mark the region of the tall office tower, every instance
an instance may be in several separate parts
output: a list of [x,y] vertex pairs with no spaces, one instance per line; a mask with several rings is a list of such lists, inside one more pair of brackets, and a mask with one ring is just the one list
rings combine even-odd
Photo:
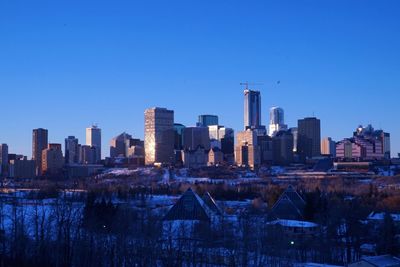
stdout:
[[8,154],[8,145],[6,144],[0,144],[0,175],[4,177],[7,175],[8,171],[8,163],[9,159]]
[[150,108],[145,111],[145,161],[146,165],[161,164],[165,163],[170,164],[174,162],[174,111],[163,108]]
[[206,150],[210,149],[210,143],[209,128],[207,127],[188,127],[183,130],[183,149],[194,150],[198,148],[199,146]]
[[219,121],[218,116],[214,115],[200,115],[199,117],[197,126],[207,127],[213,125],[218,125],[219,123]]
[[259,91],[254,91],[246,89],[244,92],[244,128],[245,130],[250,129],[256,130],[257,135],[264,135],[266,134],[266,130],[265,126],[261,125],[261,95]]
[[273,158],[274,164],[281,165],[288,165],[292,163],[293,163],[293,136],[291,132],[289,131],[284,131],[282,130],[275,134],[273,138],[272,137],[273,143]]
[[48,131],[49,130],[40,128],[38,129],[34,129],[33,131],[32,152],[32,158],[35,162],[36,166],[36,174],[38,175],[42,175],[42,151],[48,148]]
[[131,138],[132,140],[132,136],[124,132],[124,133],[121,134],[113,138],[110,142],[110,156],[111,158],[122,157],[127,157],[127,143]]
[[68,164],[75,164],[79,163],[79,143],[78,139],[73,136],[68,136],[65,140],[65,163]]
[[257,131],[249,129],[248,130],[237,133],[237,143],[235,147],[235,161],[238,166],[244,166],[249,167],[253,169],[257,168],[260,164],[260,156],[257,139]]
[[95,162],[98,163],[101,161],[102,157],[101,151],[102,147],[101,142],[101,130],[97,125],[93,125],[93,126],[86,129],[86,145],[93,147],[96,149],[96,155]]
[[61,147],[61,144],[49,144],[47,149],[43,150],[42,153],[42,171],[43,175],[47,175],[51,176],[60,175],[62,172],[62,168],[64,164],[64,160]]
[[271,137],[275,135],[278,132],[282,130],[287,130],[287,125],[285,125],[284,120],[284,111],[282,108],[278,107],[274,107],[270,109],[270,117],[269,134]]
[[336,157],[336,142],[331,139],[333,138],[328,137],[323,139],[322,138],[321,145],[321,154],[325,156]]
[[300,159],[304,161],[308,158],[317,157],[321,155],[321,131],[320,120],[314,117],[310,117],[312,118],[307,118],[298,120],[298,152]]

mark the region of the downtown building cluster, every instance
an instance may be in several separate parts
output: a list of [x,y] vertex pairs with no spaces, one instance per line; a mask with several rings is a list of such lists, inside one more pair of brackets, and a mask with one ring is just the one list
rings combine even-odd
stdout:
[[253,169],[274,165],[286,166],[295,163],[305,163],[327,158],[340,162],[353,162],[390,160],[390,134],[381,130],[376,130],[370,125],[366,127],[359,126],[350,138],[337,142],[328,137],[321,140],[321,121],[315,117],[299,119],[296,127],[289,127],[285,122],[285,114],[283,109],[279,107],[270,108],[269,128],[262,124],[262,104],[260,92],[246,88],[244,92],[244,123],[243,130],[235,133],[233,129],[219,124],[219,118],[215,115],[200,115],[194,126],[188,126],[175,122],[174,111],[157,107],[144,110],[144,141],[124,132],[110,140],[110,157],[102,158],[102,130],[96,125],[86,128],[86,142],[83,146],[75,136],[65,137],[64,154],[61,144],[49,143],[47,129],[34,129],[32,133],[32,158],[9,153],[7,144],[0,145],[0,172],[2,177],[25,178],[41,176],[85,177],[96,173],[107,167],[170,166],[197,168],[208,166],[231,165]]

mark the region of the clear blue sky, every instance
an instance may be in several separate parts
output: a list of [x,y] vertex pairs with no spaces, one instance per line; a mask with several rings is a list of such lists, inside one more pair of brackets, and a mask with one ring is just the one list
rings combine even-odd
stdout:
[[38,127],[49,128],[49,141],[63,143],[65,136],[74,135],[84,142],[85,128],[95,121],[103,130],[104,153],[108,153],[108,143],[110,138],[124,131],[143,138],[143,113],[145,108],[155,106],[167,107],[175,110],[175,121],[188,125],[195,124],[198,114],[207,113],[219,115],[222,124],[240,130],[243,124],[242,81],[264,82],[258,89],[262,91],[263,103],[263,122],[267,124],[269,107],[279,105],[285,109],[288,124],[295,127],[297,119],[314,114],[321,119],[323,136],[331,136],[337,140],[350,136],[357,125],[370,123],[392,133],[392,152],[400,152],[400,0],[340,0],[218,1],[168,1],[34,0],[0,0],[0,142],[9,143],[10,152],[31,155],[31,130]]

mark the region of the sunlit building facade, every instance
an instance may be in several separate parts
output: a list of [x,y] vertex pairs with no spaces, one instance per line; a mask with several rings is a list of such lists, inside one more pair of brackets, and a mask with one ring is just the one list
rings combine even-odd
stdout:
[[42,153],[42,169],[43,175],[50,176],[60,175],[62,173],[62,169],[64,165],[64,160],[61,147],[61,144],[49,144],[47,149],[43,150]]
[[102,146],[101,129],[96,125],[94,125],[86,129],[86,145],[89,146],[94,147],[96,151],[96,153],[95,162],[98,163],[101,161],[102,157],[102,152],[101,154]]
[[336,142],[331,139],[333,138],[328,137],[323,139],[322,138],[321,145],[321,154],[325,156],[336,157]]
[[257,139],[257,132],[253,130],[248,129],[248,130],[237,133],[237,142],[235,148],[235,161],[238,166],[244,166],[248,167],[252,169],[259,167],[260,163],[260,156],[258,144]]
[[174,154],[174,111],[163,108],[150,108],[145,111],[145,165],[164,164],[170,164],[174,163],[175,159]]

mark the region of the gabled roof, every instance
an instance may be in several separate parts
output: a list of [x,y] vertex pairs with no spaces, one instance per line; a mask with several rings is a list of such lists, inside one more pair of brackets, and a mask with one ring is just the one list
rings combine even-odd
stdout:
[[218,215],[222,215],[222,213],[218,206],[217,205],[215,201],[208,192],[202,197],[202,198],[205,204],[209,207],[211,211]]
[[294,189],[291,184],[287,189],[281,196],[274,206],[273,205],[272,211],[273,215],[279,219],[300,220],[304,218],[305,201],[301,197]]
[[210,214],[210,210],[201,198],[190,188],[182,195],[182,196],[178,201],[169,211],[163,220],[168,221],[184,220],[191,221],[207,221],[207,222],[211,220]]
[[289,185],[289,186],[285,192],[284,191],[284,195],[287,195],[290,199],[298,208],[303,209],[304,209],[306,203],[305,202],[303,199],[297,192],[292,185]]

